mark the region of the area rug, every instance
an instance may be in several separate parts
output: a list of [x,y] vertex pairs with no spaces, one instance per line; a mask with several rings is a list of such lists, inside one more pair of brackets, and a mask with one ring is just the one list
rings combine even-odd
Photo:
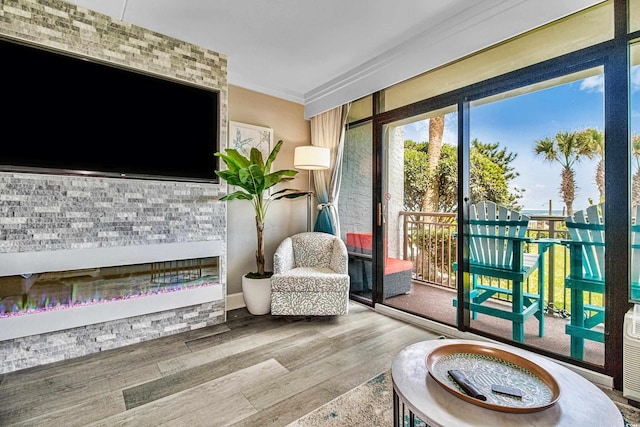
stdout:
[[[338,397],[290,424],[286,427],[323,427],[327,426],[336,427],[371,426],[393,426],[392,385],[391,374],[389,370],[380,374],[363,384]],[[640,409],[614,401],[623,415],[626,427],[640,427]],[[416,426],[426,426],[418,420]],[[408,427],[408,418],[404,424]]]
[[353,389],[288,425],[287,427],[301,427],[334,426],[346,427],[361,426],[393,426],[392,386],[390,370],[380,374],[363,384]]

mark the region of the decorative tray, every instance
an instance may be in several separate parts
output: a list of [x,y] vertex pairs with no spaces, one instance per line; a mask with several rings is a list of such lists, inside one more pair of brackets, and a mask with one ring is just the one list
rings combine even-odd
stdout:
[[[497,411],[515,413],[529,413],[543,410],[555,404],[560,396],[560,388],[554,377],[543,368],[523,357],[501,349],[479,344],[450,344],[441,346],[428,354],[426,358],[427,369],[434,380],[455,396],[476,405]],[[451,376],[448,371],[459,371],[486,400],[481,400],[466,393]],[[521,392],[521,397],[492,392],[492,385],[508,387]]]

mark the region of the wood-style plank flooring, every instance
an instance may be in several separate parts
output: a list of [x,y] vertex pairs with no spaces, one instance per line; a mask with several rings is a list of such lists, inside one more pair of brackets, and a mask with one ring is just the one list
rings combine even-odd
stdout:
[[244,308],[229,312],[226,323],[101,353],[11,373],[0,375],[0,426],[120,426],[284,426],[389,368],[394,357],[402,348],[419,341],[438,338],[434,333],[375,312],[369,308],[352,302],[349,315],[336,317],[251,316]]

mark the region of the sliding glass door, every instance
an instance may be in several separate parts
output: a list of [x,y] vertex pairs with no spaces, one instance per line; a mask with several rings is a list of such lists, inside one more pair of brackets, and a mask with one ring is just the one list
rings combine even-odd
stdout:
[[604,255],[605,251],[604,218],[605,185],[604,156],[604,67],[597,67],[471,101],[469,113],[470,144],[468,156],[470,162],[469,229],[467,238],[471,286],[469,300],[471,329],[597,365],[604,366],[605,305],[604,300]]
[[[628,295],[640,302],[638,257],[640,242],[637,214],[637,132],[637,42],[640,38],[637,8],[631,7],[631,30],[624,29],[625,1],[615,2],[605,2],[472,56],[464,58],[374,94],[368,100],[361,116],[350,124],[345,145],[347,165],[339,204],[343,238],[349,245],[353,298],[389,306],[481,335],[537,350],[542,354],[613,376],[616,387],[621,388],[622,321],[629,306]],[[490,241],[495,257],[490,256],[482,245]],[[437,155],[431,149],[441,147]]]
[[383,220],[383,257],[382,297],[384,304],[451,325],[455,325],[455,308],[452,303],[455,296],[456,278],[454,267],[456,248],[457,174],[457,110],[455,106],[451,106],[390,123],[384,127],[381,209]]
[[373,160],[372,123],[368,122],[347,128],[345,136],[341,187],[338,207],[340,222],[341,237],[346,244],[349,254],[350,294],[351,298],[371,304],[373,288],[373,242],[371,208],[372,210],[373,180],[372,170]]

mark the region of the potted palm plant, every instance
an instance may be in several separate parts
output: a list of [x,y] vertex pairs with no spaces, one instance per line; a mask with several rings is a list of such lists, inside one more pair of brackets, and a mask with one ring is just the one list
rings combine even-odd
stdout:
[[243,155],[235,149],[225,149],[223,153],[217,151],[214,155],[221,158],[227,166],[226,170],[216,171],[217,175],[229,184],[240,188],[220,198],[221,201],[236,200],[246,200],[252,203],[255,213],[255,222],[257,241],[257,246],[255,255],[257,271],[245,274],[242,279],[243,296],[248,310],[253,314],[267,314],[270,310],[270,278],[273,272],[265,270],[264,241],[263,237],[265,218],[270,204],[274,201],[286,198],[294,199],[308,194],[294,189],[282,189],[269,195],[268,190],[277,184],[292,180],[298,171],[285,169],[271,172],[272,165],[283,144],[281,139],[275,146],[265,162],[261,153],[257,148],[252,148],[248,158]]

